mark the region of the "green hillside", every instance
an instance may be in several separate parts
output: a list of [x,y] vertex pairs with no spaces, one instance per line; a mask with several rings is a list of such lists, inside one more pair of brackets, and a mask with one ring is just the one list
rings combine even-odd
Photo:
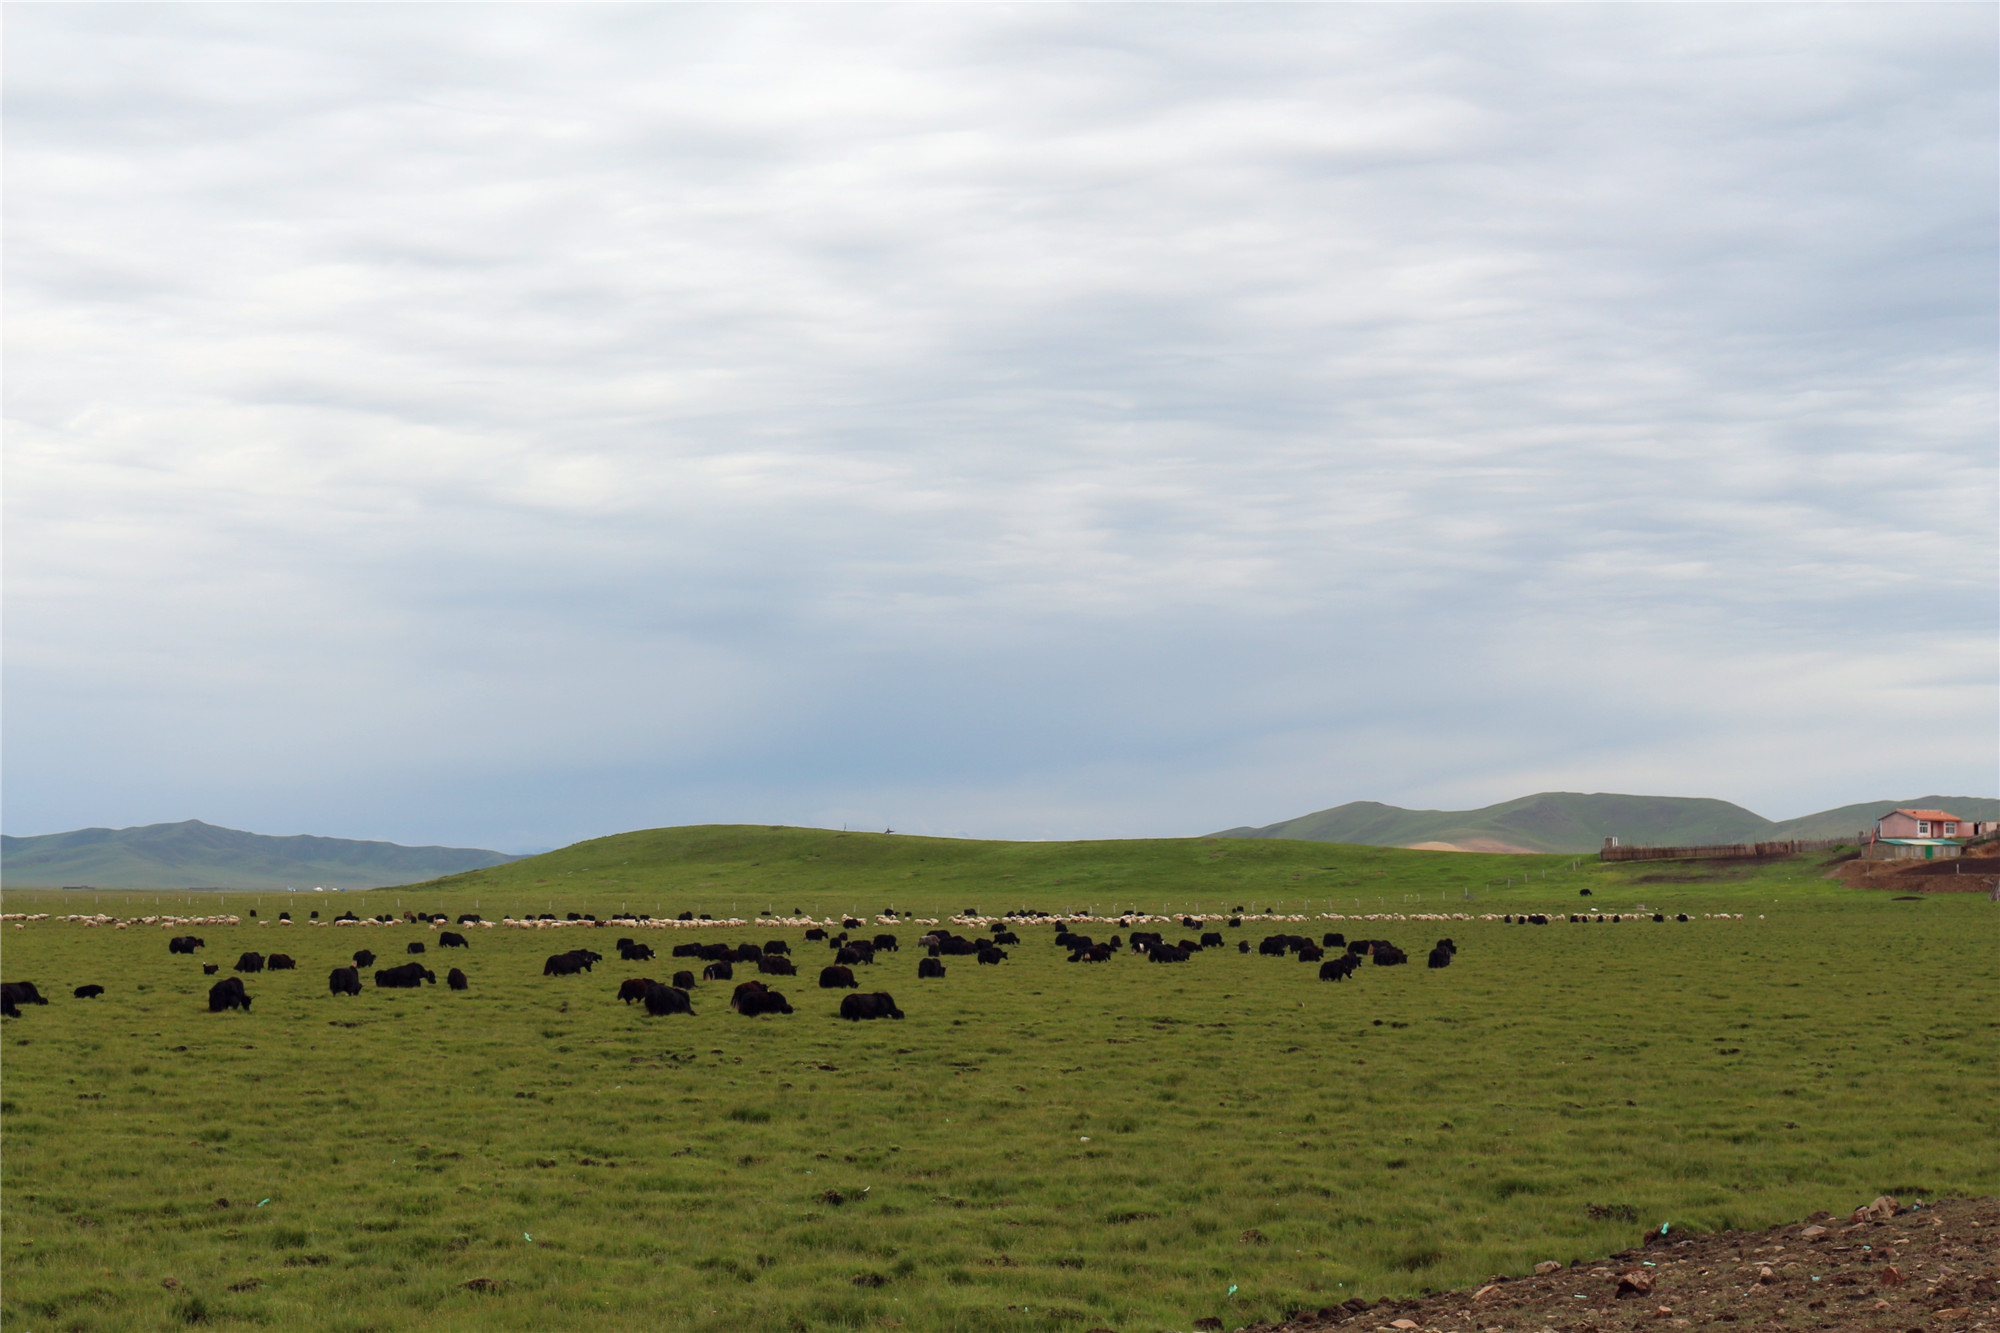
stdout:
[[113,830],[100,828],[29,837],[0,836],[0,872],[7,887],[81,885],[105,888],[282,890],[288,886],[362,888],[408,883],[471,868],[503,863],[511,858],[493,851],[304,836],[270,837],[189,821]]
[[1761,836],[1772,826],[1767,820],[1734,804],[1714,799],[1568,793],[1541,793],[1471,811],[1406,810],[1373,802],[1355,802],[1264,827],[1232,829],[1224,836],[1303,839],[1403,846],[1427,841],[1463,845],[1487,841],[1542,852],[1595,852],[1609,835],[1630,843],[1728,843]]
[[2000,799],[1931,796],[1852,805],[1778,822],[1727,802],[1711,799],[1557,792],[1539,794],[1470,811],[1408,810],[1373,802],[1355,802],[1259,828],[1233,828],[1218,836],[1241,838],[1278,838],[1404,846],[1435,842],[1459,845],[1498,844],[1530,852],[1595,852],[1609,836],[1628,844],[1693,845],[1781,839],[1840,837],[1868,828],[1877,815],[1900,806],[1939,806],[1970,819],[2000,819]]
[[437,890],[440,903],[519,913],[574,910],[579,903],[665,916],[687,911],[719,917],[801,909],[816,916],[896,910],[1005,912],[1018,906],[1223,912],[1238,906],[1296,911],[1403,905],[1406,895],[1442,896],[1568,864],[1570,857],[1459,854],[1271,839],[1188,838],[1052,842],[979,841],[785,827],[714,825],[645,830],[597,839],[529,858],[450,876],[413,890]]
[[1897,808],[1941,809],[1968,820],[1991,821],[2000,820],[2000,799],[1929,795],[1920,797],[1855,804],[1779,822],[1773,826],[1776,837],[1810,839],[1840,837],[1871,828],[1875,819],[1882,814]]

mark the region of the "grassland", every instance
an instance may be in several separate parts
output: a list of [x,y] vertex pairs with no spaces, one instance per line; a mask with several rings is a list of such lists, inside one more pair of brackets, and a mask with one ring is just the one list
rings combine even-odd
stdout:
[[[947,979],[917,984],[914,950],[888,956],[865,980],[900,999],[906,1021],[843,1025],[807,975],[785,985],[796,1015],[743,1020],[707,985],[691,1018],[647,1019],[611,998],[619,977],[673,971],[670,962],[543,979],[545,954],[626,931],[481,929],[461,956],[473,988],[328,997],[324,971],[359,946],[396,957],[418,927],[205,926],[206,962],[282,948],[302,970],[250,978],[252,1013],[208,1015],[197,962],[165,953],[164,931],[37,923],[0,932],[6,978],[36,980],[54,1001],[4,1025],[2,1331],[178,1328],[1159,1330],[1215,1314],[1232,1327],[1301,1307],[1449,1285],[1630,1245],[1641,1228],[1763,1225],[1889,1192],[1908,1197],[1993,1192],[2000,1056],[1999,908],[1972,894],[1910,902],[1839,888],[1806,862],[1718,868],[1571,865],[1567,857],[1479,857],[1273,841],[1008,845],[772,830],[706,829],[628,835],[414,889],[339,896],[338,906],[504,912],[899,910],[1266,907],[1484,913],[1575,909],[1583,885],[1607,914],[1652,905],[1693,921],[1521,927],[1483,920],[1374,922],[1362,929],[1413,948],[1450,933],[1461,948],[1451,969],[1373,968],[1333,986],[1299,963],[1211,950],[1185,965],[1068,965],[1035,926],[1000,968],[953,962]],[[782,937],[816,965],[799,928],[707,928],[730,940]],[[57,910],[56,895],[7,895],[6,911]],[[149,902],[103,894],[103,911],[153,910]],[[67,998],[85,981],[110,988],[95,1002]]]

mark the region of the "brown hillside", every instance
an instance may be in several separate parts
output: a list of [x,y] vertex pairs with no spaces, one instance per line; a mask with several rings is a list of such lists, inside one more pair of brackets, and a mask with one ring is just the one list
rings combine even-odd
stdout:
[[[1823,1213],[1806,1222],[1755,1232],[1735,1231],[1682,1237],[1649,1235],[1644,1244],[1595,1264],[1573,1263],[1541,1275],[1497,1276],[1476,1290],[1381,1302],[1368,1308],[1331,1307],[1280,1325],[1257,1325],[1242,1333],[1318,1333],[1322,1330],[1423,1330],[1427,1333],[1598,1333],[1645,1329],[1668,1333],[1692,1328],[1831,1331],[1838,1333],[1927,1333],[1939,1330],[1989,1330],[2000,1326],[2000,1200],[1987,1198],[1903,1206],[1885,1198],[1838,1220]],[[1196,1328],[1216,1328],[1220,1321],[1201,1320]]]

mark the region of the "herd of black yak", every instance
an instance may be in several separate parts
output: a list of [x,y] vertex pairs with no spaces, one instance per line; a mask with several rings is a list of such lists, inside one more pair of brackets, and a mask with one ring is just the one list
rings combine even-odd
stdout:
[[[1099,941],[1070,929],[1074,923],[1040,913],[1015,913],[1054,925],[1053,945],[1067,951],[1070,963],[1105,963],[1126,950],[1160,964],[1184,963],[1203,951],[1228,948],[1224,935],[1196,917],[1182,917],[1181,925],[1198,936],[1170,942],[1158,931],[1134,930]],[[1258,955],[1318,964],[1320,981],[1344,981],[1366,961],[1382,967],[1408,963],[1407,953],[1385,939],[1347,939],[1342,932],[1326,932],[1317,944],[1307,935],[1271,934],[1253,946]],[[701,963],[700,981],[733,983],[736,966],[750,967],[762,976],[791,977],[799,973],[787,941],[772,938],[761,945],[686,942],[673,946],[671,956]],[[874,966],[879,954],[900,952],[896,934],[850,935],[864,923],[847,917],[838,935],[813,927],[804,939],[827,946],[832,960],[818,972],[819,989],[859,991],[854,968]],[[1021,939],[1012,929],[990,929],[986,936],[971,939],[939,926],[915,941],[925,954],[916,967],[919,980],[945,978],[947,957],[971,957],[980,965],[1000,965]],[[698,984],[694,970],[679,970],[667,985],[649,978],[630,978],[620,984],[615,997],[627,1004],[639,1002],[648,1016],[693,1015],[692,994]],[[231,969],[238,974],[216,981],[207,996],[210,1013],[252,1007],[240,975],[297,968],[290,955],[244,952]],[[794,1013],[785,996],[760,979],[735,983],[728,1008],[746,1016]],[[844,995],[837,1013],[846,1020],[905,1017],[889,992]],[[437,981],[435,972],[413,961],[373,971],[376,988],[419,988]],[[327,985],[334,996],[362,994],[361,971],[377,962],[375,953],[363,948],[352,955],[353,965],[332,968]],[[580,947],[546,959],[544,977],[587,974],[604,955]],[[33,982],[0,983],[0,1013],[19,1018],[22,1004],[48,1004]],[[653,948],[624,936],[615,945],[624,963],[655,960]],[[1458,948],[1445,937],[1432,946],[1426,960],[1431,970],[1450,966]],[[169,953],[191,955],[206,945],[198,936],[176,936],[168,941]],[[464,935],[445,929],[438,937],[439,948],[469,948]],[[465,972],[453,966],[445,976],[449,990],[464,991],[470,984]],[[1551,916],[1532,914],[1502,918],[1509,924],[1548,925]],[[102,996],[105,987],[85,984],[72,992],[77,1000]],[[406,915],[410,921],[443,924],[448,918]],[[405,946],[410,956],[427,952],[426,944],[414,941]],[[1234,948],[1243,955],[1253,952],[1251,941],[1239,938]],[[1594,915],[1568,917],[1571,922],[1621,919]],[[478,916],[467,914],[457,924],[479,923]],[[218,964],[203,964],[204,974],[218,973]],[[1240,928],[1241,917],[1230,917],[1227,925]]]

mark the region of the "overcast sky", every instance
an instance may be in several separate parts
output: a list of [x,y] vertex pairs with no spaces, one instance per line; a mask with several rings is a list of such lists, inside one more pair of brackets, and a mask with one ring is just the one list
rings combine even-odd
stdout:
[[1996,198],[1996,7],[1966,6],[934,7],[10,6],[5,40],[5,829],[14,835],[195,818],[245,829],[529,849],[637,827],[726,820],[1027,838],[1193,834],[1363,799],[1458,809],[1547,789],[1725,797],[1775,818],[1882,796],[1996,793]]

